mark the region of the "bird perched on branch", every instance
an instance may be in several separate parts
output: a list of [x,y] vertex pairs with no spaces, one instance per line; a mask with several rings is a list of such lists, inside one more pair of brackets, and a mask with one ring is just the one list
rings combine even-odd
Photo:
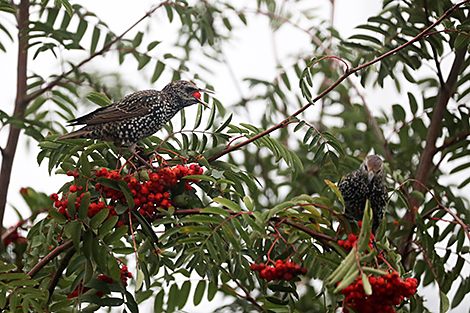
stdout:
[[147,90],[139,91],[129,95],[118,101],[103,107],[99,108],[92,112],[72,120],[68,121],[68,126],[81,125],[86,125],[82,128],[57,138],[56,140],[79,138],[84,138],[97,139],[103,141],[112,141],[117,147],[128,146],[130,151],[141,161],[146,165],[150,165],[138,155],[136,151],[136,144],[139,140],[150,136],[159,130],[175,115],[183,108],[199,103],[207,106],[201,99],[201,92],[210,93],[214,93],[212,91],[199,88],[189,81],[172,81],[160,91],[154,90]]
[[383,180],[384,172],[383,163],[381,158],[375,155],[368,155],[357,170],[347,175],[340,183],[338,187],[343,197],[345,206],[345,216],[358,221],[362,220],[366,203],[366,199],[370,201],[371,207],[373,213],[372,230],[374,234],[382,220],[388,199],[387,188]]

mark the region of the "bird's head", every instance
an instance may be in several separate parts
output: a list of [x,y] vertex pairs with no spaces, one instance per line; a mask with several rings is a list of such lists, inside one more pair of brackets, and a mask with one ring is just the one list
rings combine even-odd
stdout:
[[381,180],[383,176],[384,169],[383,167],[383,163],[381,158],[375,155],[368,155],[363,162],[360,167],[361,172],[367,179],[369,183],[373,181],[374,179],[378,179]]
[[209,106],[201,100],[201,92],[208,93],[213,93],[213,91],[208,90],[199,88],[191,82],[187,81],[179,80],[181,81],[174,81],[169,83],[162,91],[167,93],[173,97],[177,98],[178,100],[177,102],[180,107],[179,109],[199,103],[207,107]]

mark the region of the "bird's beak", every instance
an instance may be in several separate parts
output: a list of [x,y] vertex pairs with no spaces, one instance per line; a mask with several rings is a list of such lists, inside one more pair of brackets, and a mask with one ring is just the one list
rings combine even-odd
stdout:
[[[214,94],[214,92],[210,90],[206,89],[200,89],[198,90],[201,94],[202,93]],[[200,99],[196,98],[199,103],[203,105],[207,108],[209,109],[209,108],[208,104],[207,104]]]
[[368,181],[370,184],[373,179],[375,175],[374,171],[370,170],[368,173]]

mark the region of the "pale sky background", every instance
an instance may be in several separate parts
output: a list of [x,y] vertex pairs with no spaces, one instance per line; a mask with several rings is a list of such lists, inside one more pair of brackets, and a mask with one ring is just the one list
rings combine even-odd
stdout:
[[[245,77],[250,77],[271,80],[275,73],[275,58],[283,59],[300,51],[309,49],[309,36],[290,26],[285,26],[273,37],[269,29],[267,18],[247,15],[250,28],[243,28],[240,24],[235,37],[225,48],[224,52],[242,89],[243,94],[250,94],[247,84],[239,81]],[[8,202],[26,215],[28,210],[19,194],[19,188],[30,186],[36,190],[50,194],[57,191],[64,182],[68,181],[67,177],[47,175],[47,162],[43,162],[41,167],[37,166],[36,157],[39,150],[33,141],[29,147],[21,136],[13,171]],[[119,34],[144,15],[152,5],[160,3],[156,1],[94,0],[75,1],[71,0],[71,4],[78,3],[95,13],[106,23],[115,34]],[[382,3],[377,0],[335,0],[334,26],[344,38],[356,33],[354,27],[367,21],[367,18],[380,12]],[[138,89],[162,89],[171,76],[165,74],[153,85],[149,83],[153,71],[152,65],[145,71],[138,72],[134,62],[126,62],[117,69],[115,57],[112,61],[102,58],[98,58],[88,66],[101,69],[103,73],[117,71],[123,74],[125,79]],[[7,54],[0,52],[0,63],[2,68],[0,78],[0,87],[2,98],[2,110],[12,113],[15,94],[16,49],[4,36],[0,39],[7,49]],[[403,85],[402,95],[398,95],[394,86],[387,80],[385,89],[364,90],[357,84],[366,98],[374,115],[379,115],[380,110],[390,111],[393,104],[407,101],[406,95],[407,87]],[[152,15],[153,31],[159,30],[154,34],[147,33],[146,21],[132,31],[126,38],[132,38],[137,31],[142,31],[149,40],[165,40],[177,33],[177,23],[169,24],[164,10],[160,10]],[[217,78],[210,82],[215,88],[217,98],[227,107],[235,102],[232,94],[236,93],[236,100],[239,96],[227,67],[217,64]],[[56,73],[60,63],[49,53],[43,53],[30,65],[30,69],[41,74]],[[426,299],[432,312],[438,312],[439,304],[439,296],[434,287],[419,290],[420,295],[427,294]],[[220,305],[221,298],[217,297],[211,304],[201,305],[195,308],[191,306],[192,301],[191,297],[185,308],[185,312],[196,313],[207,312]],[[317,15],[328,19],[331,15],[331,2],[326,0],[304,1],[309,5],[314,2],[318,7]],[[13,225],[17,222],[16,213],[8,206],[5,216],[5,227]],[[234,1],[237,7],[249,6],[254,7],[256,2],[252,0]],[[6,129],[0,131],[0,145],[5,146],[7,134]],[[454,176],[445,180],[456,180],[455,185],[466,179]],[[318,113],[318,108],[309,108],[308,115],[313,116]],[[251,117],[256,116],[256,108],[251,108],[254,113],[249,112]],[[196,108],[192,108],[185,114],[188,117]],[[256,119],[251,118],[249,122],[256,125]],[[0,18],[5,23],[3,12]],[[291,84],[296,87],[297,83],[293,80]],[[83,54],[76,57],[78,62]],[[81,114],[91,109],[87,107]],[[461,309],[452,312],[465,312]],[[173,121],[179,120],[178,114]],[[158,51],[159,46],[153,51]]]

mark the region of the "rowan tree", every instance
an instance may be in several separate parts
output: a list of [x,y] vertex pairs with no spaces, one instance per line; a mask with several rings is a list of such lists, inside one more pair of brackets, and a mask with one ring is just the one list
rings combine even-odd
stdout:
[[[11,41],[18,45],[16,102],[0,111],[1,129],[9,134],[2,152],[0,183],[0,222],[3,226],[12,166],[20,135],[39,145],[38,164],[47,164],[50,174],[67,177],[67,183],[51,195],[25,186],[20,191],[32,215],[20,216],[18,225],[3,230],[0,255],[0,309],[12,312],[87,312],[110,307],[133,313],[150,303],[156,313],[184,310],[189,300],[197,307],[204,297],[211,301],[218,292],[232,301],[216,310],[220,312],[432,312],[422,288],[433,284],[440,300],[440,313],[459,306],[470,288],[468,275],[469,229],[468,199],[463,192],[468,186],[469,109],[468,96],[469,1],[383,1],[383,11],[356,28],[356,34],[347,39],[314,14],[309,1],[260,0],[245,8],[234,1],[157,1],[138,21],[125,21],[130,27],[118,35],[98,16],[79,3],[67,1],[0,0],[0,50],[11,53],[6,42]],[[213,68],[227,63],[223,51],[240,29],[249,28],[255,18],[267,20],[274,35],[284,29],[308,34],[309,41],[305,51],[294,51],[289,59],[276,60],[276,75],[269,80],[249,76],[243,80],[253,89],[249,96],[234,95],[232,103],[222,103],[216,96],[203,95],[211,110],[199,107],[194,117],[183,112],[161,132],[138,143],[155,168],[144,167],[127,151],[107,142],[82,139],[54,140],[66,131],[65,122],[77,116],[80,106],[97,107],[117,101],[134,88],[127,78],[85,69],[99,59],[115,60],[115,65],[136,64],[135,71],[148,74],[150,82],[165,85],[162,76],[193,81],[200,87],[213,89]],[[383,158],[389,198],[384,218],[373,237],[371,233],[372,212],[366,203],[363,219],[359,224],[344,217],[344,202],[337,186],[342,177],[358,168],[364,158],[373,153]],[[380,106],[372,106],[364,90],[389,88],[390,81],[404,102],[384,98]],[[29,68],[45,54],[57,56],[62,64],[49,74],[31,72]],[[179,29],[177,36],[162,41],[152,20]],[[253,106],[264,108],[256,123],[245,122]],[[123,16],[126,8],[111,8]],[[319,114],[308,114],[315,108]]]

